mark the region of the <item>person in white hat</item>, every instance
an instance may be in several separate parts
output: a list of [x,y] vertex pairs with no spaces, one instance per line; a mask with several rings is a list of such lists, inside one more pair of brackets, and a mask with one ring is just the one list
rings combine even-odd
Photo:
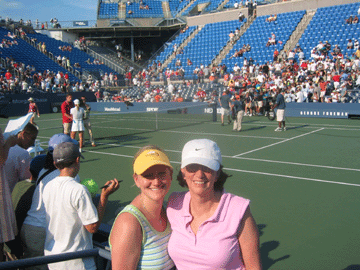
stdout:
[[224,184],[229,176],[223,170],[221,152],[217,144],[213,141],[206,139],[198,139],[187,142],[182,150],[181,169],[177,178],[181,187],[187,187],[189,191],[172,193],[169,198],[167,210],[167,216],[171,224],[172,232],[168,246],[168,251],[177,269],[197,269],[200,264],[203,269],[261,269],[259,246],[259,237],[257,227],[249,207],[250,200],[224,192]]
[[34,125],[36,125],[34,121],[35,116],[38,115],[36,116],[40,117],[39,109],[38,108],[32,97],[31,97],[28,99],[29,103],[29,108],[28,113],[32,113],[33,114],[30,120],[30,123]]
[[73,121],[72,122],[71,133],[70,137],[74,140],[77,132],[79,133],[79,147],[80,152],[82,152],[83,142],[83,134],[85,129],[83,121],[85,112],[84,113],[84,109],[80,107],[80,103],[79,99],[75,99],[74,102],[75,107],[70,109],[70,113],[72,116]]

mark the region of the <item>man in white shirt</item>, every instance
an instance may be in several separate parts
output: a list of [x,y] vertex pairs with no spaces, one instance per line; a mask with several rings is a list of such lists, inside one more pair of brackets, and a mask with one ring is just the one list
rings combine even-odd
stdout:
[[24,130],[18,133],[16,140],[16,145],[10,148],[7,160],[4,167],[5,172],[5,176],[9,185],[10,191],[12,192],[17,182],[29,179],[31,175],[30,170],[30,166],[31,158],[30,154],[25,150],[34,145],[38,134],[38,128],[34,125],[29,123],[25,126]]

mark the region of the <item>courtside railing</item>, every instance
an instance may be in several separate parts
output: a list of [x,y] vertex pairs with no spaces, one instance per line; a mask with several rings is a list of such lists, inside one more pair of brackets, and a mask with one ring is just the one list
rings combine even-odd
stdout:
[[[46,256],[30,258],[25,259],[21,259],[13,261],[4,262],[0,263],[0,269],[4,270],[5,269],[16,269],[20,268],[21,269],[33,266],[47,264],[55,263],[63,261],[89,257],[97,257],[99,256],[107,260],[111,261],[111,256],[109,251],[101,248],[95,248],[93,249],[66,253]],[[109,267],[108,265],[104,270]]]

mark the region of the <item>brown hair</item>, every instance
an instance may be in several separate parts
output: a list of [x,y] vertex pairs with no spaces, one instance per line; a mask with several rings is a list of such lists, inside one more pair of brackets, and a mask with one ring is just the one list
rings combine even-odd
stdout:
[[[223,167],[221,164],[218,172],[219,174],[217,180],[214,185],[214,190],[217,191],[223,191],[225,182],[226,182],[227,178],[231,176],[232,175],[229,175],[223,171]],[[186,181],[183,176],[181,170],[177,176],[177,181],[178,181],[180,186],[182,187],[186,187],[188,188]]]

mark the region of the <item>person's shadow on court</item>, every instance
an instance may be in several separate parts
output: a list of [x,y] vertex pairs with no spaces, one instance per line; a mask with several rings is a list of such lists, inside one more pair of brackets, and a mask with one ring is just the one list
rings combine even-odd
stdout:
[[[273,259],[269,257],[269,253],[273,250],[277,248],[280,244],[278,241],[269,241],[261,244],[260,249],[260,250],[262,265],[263,270],[267,270],[268,269],[277,262],[280,261],[287,259],[291,256],[289,255],[285,255],[279,258],[275,259]],[[259,235],[260,237],[264,234],[263,229],[267,226],[264,224],[258,224]]]

